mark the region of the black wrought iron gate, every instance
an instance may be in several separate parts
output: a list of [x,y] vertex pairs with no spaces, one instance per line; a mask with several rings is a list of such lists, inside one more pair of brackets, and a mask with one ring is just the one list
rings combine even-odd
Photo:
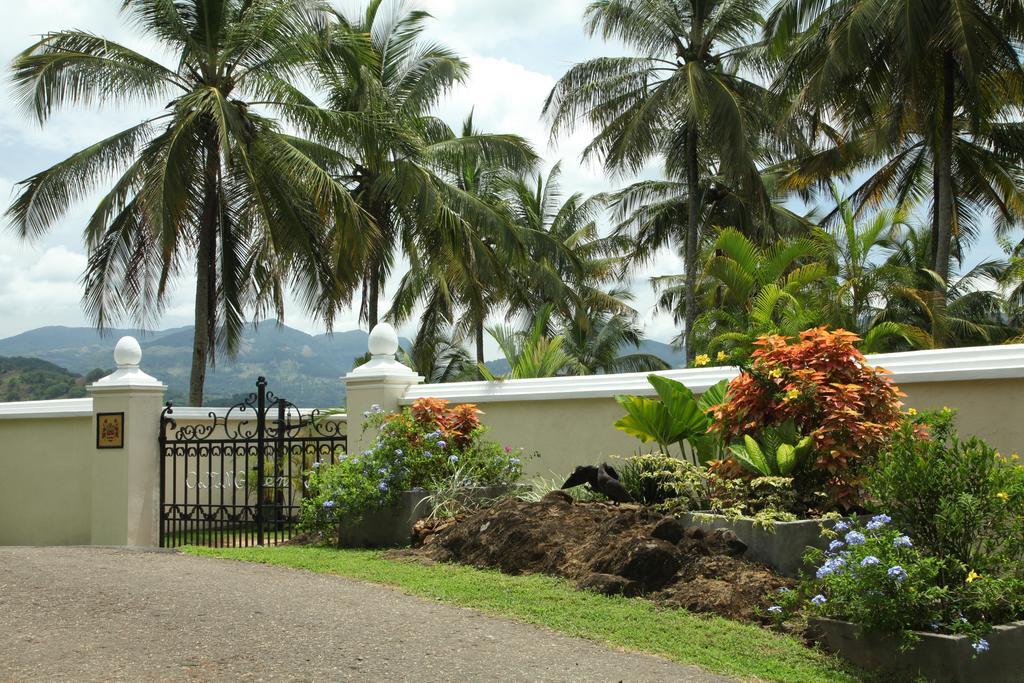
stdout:
[[316,410],[303,413],[295,405],[267,390],[267,381],[261,376],[257,382],[257,391],[223,413],[210,412],[201,420],[176,420],[173,405],[169,402],[160,417],[160,526],[161,546],[201,545],[225,547],[277,544],[291,537],[299,517],[308,473],[318,463],[334,463],[347,447],[345,421]]

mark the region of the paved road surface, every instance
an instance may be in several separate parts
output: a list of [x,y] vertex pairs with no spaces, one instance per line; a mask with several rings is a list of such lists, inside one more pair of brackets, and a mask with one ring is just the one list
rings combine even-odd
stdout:
[[386,587],[307,572],[161,552],[98,548],[32,548],[0,547],[0,681],[218,681],[352,680],[363,681],[653,681],[725,683],[726,679],[656,657],[625,652],[531,626],[405,595]]

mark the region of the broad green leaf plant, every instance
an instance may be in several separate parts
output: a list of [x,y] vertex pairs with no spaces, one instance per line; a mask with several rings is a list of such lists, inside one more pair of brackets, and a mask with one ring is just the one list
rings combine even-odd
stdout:
[[670,446],[677,445],[682,458],[702,464],[719,456],[722,449],[721,442],[715,434],[709,434],[711,420],[708,414],[713,407],[724,400],[728,382],[723,381],[708,389],[699,399],[683,383],[653,373],[647,378],[658,394],[658,399],[632,395],[616,395],[616,400],[628,413],[614,424],[616,428],[636,437],[645,443],[656,442],[665,454],[669,454]]
[[732,454],[743,467],[756,474],[763,476],[787,477],[792,475],[802,468],[813,448],[812,436],[800,436],[792,420],[781,425],[766,427],[760,435],[761,444],[750,435],[744,435],[741,443],[729,446]]

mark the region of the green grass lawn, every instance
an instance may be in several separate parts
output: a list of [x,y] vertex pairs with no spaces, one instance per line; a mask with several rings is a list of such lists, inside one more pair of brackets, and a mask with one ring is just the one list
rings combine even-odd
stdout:
[[823,653],[808,648],[796,639],[752,625],[696,615],[685,610],[661,609],[646,600],[603,596],[576,590],[568,581],[545,576],[514,576],[458,565],[427,565],[386,559],[379,552],[312,547],[288,546],[282,547],[221,549],[190,546],[181,550],[195,555],[270,564],[344,576],[392,586],[410,594],[501,615],[566,633],[634,650],[648,652],[738,678],[795,683],[861,681],[864,677]]

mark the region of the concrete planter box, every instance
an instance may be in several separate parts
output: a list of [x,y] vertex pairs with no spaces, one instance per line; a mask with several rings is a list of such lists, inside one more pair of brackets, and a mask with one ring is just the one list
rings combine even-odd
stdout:
[[920,640],[908,651],[900,653],[898,639],[891,636],[859,633],[858,626],[849,622],[813,617],[808,623],[825,648],[838,654],[861,668],[882,672],[903,679],[911,680],[921,677],[933,683],[1018,683],[1024,679],[1024,621],[995,627],[986,638],[990,645],[990,651],[975,656],[968,637],[919,632]]
[[[757,525],[749,518],[730,519],[722,515],[703,512],[685,513],[678,518],[687,526],[696,526],[709,530],[724,528],[731,530],[748,546],[744,558],[767,565],[786,576],[797,577],[803,565],[803,555],[808,547],[827,548],[829,541],[820,534],[822,519],[814,519],[785,522],[775,522],[772,529]],[[861,519],[870,519],[869,515]]]
[[[426,499],[432,494],[427,491],[404,491],[400,496],[395,505],[387,508],[379,508],[366,514],[360,522],[353,525],[342,523],[339,529],[338,547],[396,547],[409,545],[413,527],[417,521],[428,516],[430,512]],[[464,490],[472,500],[483,500],[497,498],[513,491],[515,487],[482,487]]]

